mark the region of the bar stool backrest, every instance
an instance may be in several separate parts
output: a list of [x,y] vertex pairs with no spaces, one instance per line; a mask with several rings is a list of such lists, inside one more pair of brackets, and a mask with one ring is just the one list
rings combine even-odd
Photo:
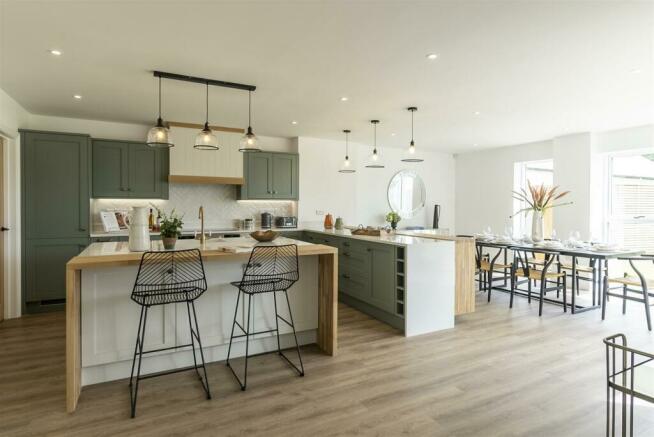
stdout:
[[165,294],[171,296],[175,293],[194,291],[197,297],[208,289],[200,251],[196,249],[188,250],[143,252],[132,294],[132,300],[136,297],[151,297]]
[[294,283],[299,279],[298,256],[297,245],[291,244],[289,245],[258,245],[254,247],[243,275],[243,281],[252,284],[269,280],[283,281],[285,283]]

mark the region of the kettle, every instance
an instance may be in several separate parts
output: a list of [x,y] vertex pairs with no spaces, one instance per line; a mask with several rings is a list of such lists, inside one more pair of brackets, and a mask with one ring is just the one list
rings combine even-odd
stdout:
[[139,252],[150,250],[150,239],[148,217],[148,207],[133,207],[128,216],[128,222],[129,238],[128,242],[129,250]]
[[273,218],[272,214],[268,213],[269,212],[265,212],[261,214],[261,228],[266,229],[270,229],[272,226],[272,218]]

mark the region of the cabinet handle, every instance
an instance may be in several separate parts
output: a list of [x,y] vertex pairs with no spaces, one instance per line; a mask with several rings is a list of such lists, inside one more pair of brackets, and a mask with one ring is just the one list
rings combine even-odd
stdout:
[[343,256],[348,257],[350,257],[350,254],[348,252],[344,252],[343,255]]
[[367,252],[371,252],[373,250],[369,248],[366,249]]
[[342,277],[346,279],[350,279],[350,276],[347,274],[343,274]]
[[79,231],[85,232],[87,229],[83,227],[79,227]]

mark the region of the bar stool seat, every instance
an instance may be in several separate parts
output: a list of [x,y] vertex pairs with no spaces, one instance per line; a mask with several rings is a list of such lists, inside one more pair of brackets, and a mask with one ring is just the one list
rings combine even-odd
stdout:
[[170,303],[175,303],[184,302],[187,300],[194,300],[204,293],[205,290],[198,287],[189,287],[178,290],[154,289],[150,291],[134,291],[132,295],[132,300],[141,305],[149,306],[160,305]]
[[236,281],[230,283],[244,293],[249,294],[268,293],[266,292],[284,291],[291,287],[296,281],[295,280],[288,278],[275,277],[277,278],[260,279]]

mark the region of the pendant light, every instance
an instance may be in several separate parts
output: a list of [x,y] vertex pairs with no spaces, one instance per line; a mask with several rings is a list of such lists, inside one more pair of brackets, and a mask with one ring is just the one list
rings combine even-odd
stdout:
[[407,162],[422,162],[425,160],[416,156],[416,151],[414,139],[414,112],[417,111],[417,107],[410,107],[406,109],[411,112],[411,139],[409,147],[407,153],[408,155],[404,158],[400,161]]
[[339,171],[341,173],[355,173],[356,171],[353,167],[352,169],[352,164],[349,158],[349,149],[348,136],[351,131],[347,129],[342,131],[345,133],[345,147],[346,151],[345,158],[343,165]]
[[171,134],[168,128],[164,126],[162,117],[161,116],[161,77],[159,77],[159,113],[156,126],[152,127],[148,132],[147,139],[147,145],[154,148],[169,148],[174,147],[174,145]]
[[374,145],[373,152],[369,159],[369,163],[365,166],[368,168],[382,168],[386,167],[381,163],[381,158],[378,153],[376,141],[376,127],[380,120],[370,120],[371,124],[373,124],[374,134]]
[[240,141],[239,151],[244,152],[261,152],[261,149],[258,144],[258,138],[253,132],[251,125],[251,91],[248,91],[248,126],[247,131]]
[[207,81],[206,86],[206,112],[204,128],[196,135],[195,143],[194,148],[198,150],[205,150],[214,151],[219,150],[218,141],[217,137],[213,133],[208,124],[209,98],[209,85]]

